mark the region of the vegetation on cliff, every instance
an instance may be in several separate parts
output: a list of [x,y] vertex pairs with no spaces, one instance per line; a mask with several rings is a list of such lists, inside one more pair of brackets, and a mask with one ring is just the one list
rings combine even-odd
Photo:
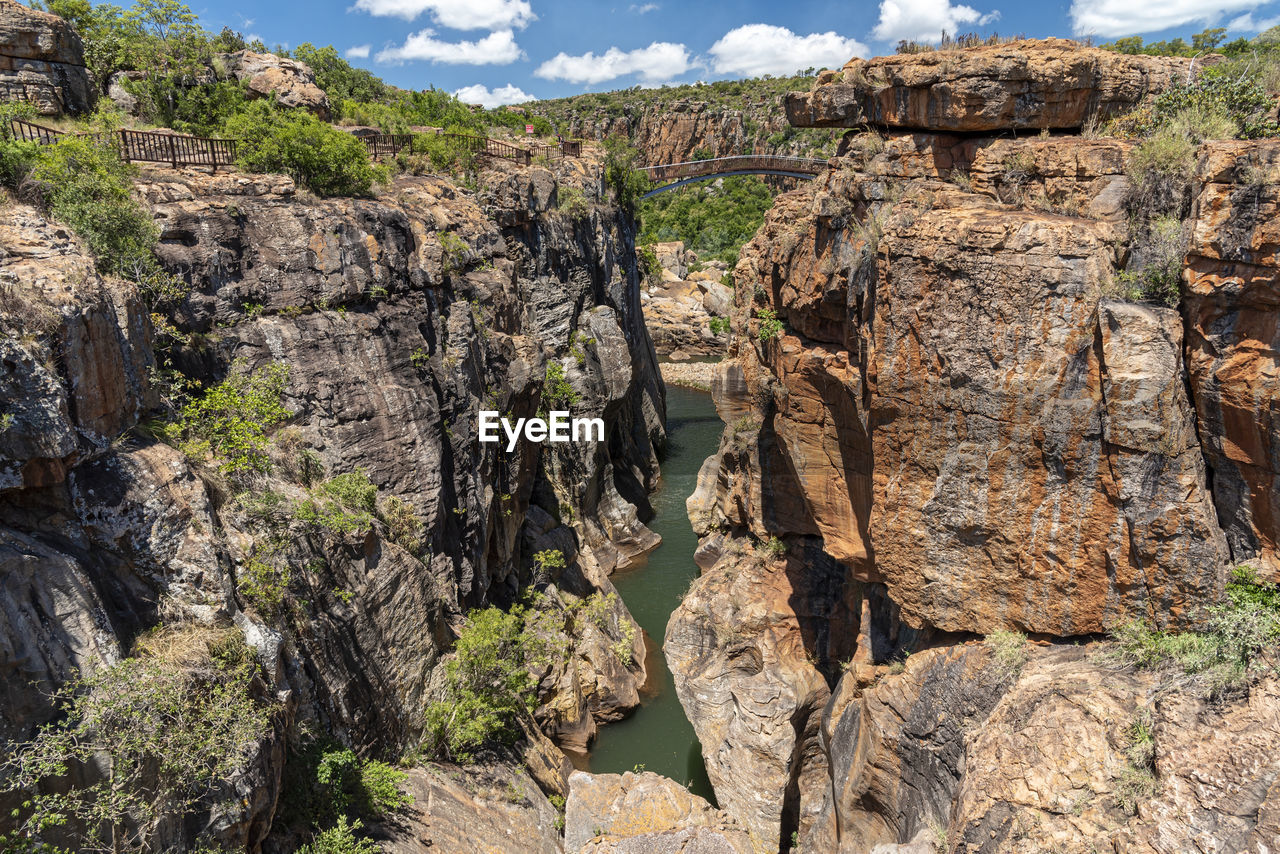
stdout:
[[[259,666],[237,630],[187,625],[173,629],[158,628],[138,641],[134,656],[62,686],[53,698],[61,713],[58,722],[42,728],[33,740],[17,746],[4,763],[7,790],[25,793],[14,838],[0,840],[7,850],[40,850],[42,839],[57,838],[63,827],[78,834],[77,850],[111,852],[156,850],[157,823],[164,818],[184,818],[234,796],[224,782],[243,770],[269,729],[272,706],[252,688]],[[68,788],[44,787],[57,778],[72,780]],[[68,777],[74,767],[82,773]]]
[[736,262],[740,248],[758,231],[773,201],[774,193],[763,179],[753,176],[731,176],[718,181],[699,184],[673,192],[661,194],[643,202],[640,207],[641,241],[645,243],[680,240],[702,260],[718,259],[732,266]]

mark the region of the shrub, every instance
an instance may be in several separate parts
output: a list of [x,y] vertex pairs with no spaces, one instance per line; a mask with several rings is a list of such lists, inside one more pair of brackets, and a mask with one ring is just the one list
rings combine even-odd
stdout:
[[538,575],[545,578],[550,576],[554,570],[563,570],[566,566],[566,560],[563,552],[559,550],[544,550],[534,554],[533,559]]
[[151,216],[132,196],[134,168],[122,161],[110,141],[97,141],[88,137],[67,136],[50,145],[40,146],[32,163],[29,176],[55,217],[71,228],[85,243],[101,272],[137,280],[159,270],[154,251],[160,234]]
[[435,171],[453,174],[475,172],[478,164],[476,152],[469,140],[457,136],[469,134],[470,130],[455,126],[447,129],[447,134],[415,134],[411,149],[413,154],[426,157],[431,166]]
[[387,526],[391,539],[411,554],[421,556],[424,543],[424,525],[418,517],[413,505],[397,496],[391,495],[382,500],[378,508],[378,514]]
[[713,335],[720,335],[727,334],[731,329],[731,322],[729,318],[714,316],[709,320],[709,329]]
[[1018,631],[1000,630],[988,634],[984,640],[984,644],[992,656],[993,665],[1002,679],[1009,679],[1017,676],[1026,660],[1026,636]]
[[370,818],[381,817],[413,801],[399,788],[407,778],[406,774],[379,760],[360,760],[350,748],[333,748],[322,753],[316,768],[315,779],[332,809],[344,814],[353,809]]
[[1161,216],[1138,230],[1139,234],[1131,248],[1130,268],[1117,274],[1117,296],[1132,301],[1155,301],[1174,307],[1179,303],[1181,275],[1186,244],[1186,231],[1182,222],[1171,216]]
[[204,136],[213,136],[220,133],[226,122],[243,109],[248,100],[246,85],[229,81],[196,83],[187,75],[149,75],[141,80],[124,82],[125,88],[138,99],[139,116],[147,123],[172,128],[182,133]]
[[212,387],[202,396],[185,404],[177,422],[167,430],[168,436],[179,439],[179,447],[190,456],[199,457],[210,454],[217,460],[222,471],[235,477],[270,472],[271,464],[268,455],[268,431],[287,420],[292,414],[281,404],[288,377],[288,367],[282,364],[271,364],[250,373],[236,373]]
[[591,212],[591,205],[582,189],[577,187],[561,185],[557,190],[558,209],[571,219],[579,219],[586,218]]
[[518,607],[507,613],[491,607],[471,612],[455,646],[455,655],[445,666],[446,675],[444,697],[428,707],[426,713],[427,749],[452,761],[470,762],[477,750],[489,743],[512,743],[518,733],[517,721],[531,712],[536,700],[536,683],[529,670],[529,663],[542,655],[540,643],[523,629],[524,609]]
[[1113,661],[1148,669],[1174,664],[1214,695],[1246,683],[1255,669],[1257,656],[1272,647],[1280,636],[1280,587],[1259,581],[1251,568],[1241,567],[1234,570],[1223,601],[1206,609],[1206,626],[1203,632],[1171,633],[1153,629],[1137,621],[1122,626],[1113,634],[1117,645],[1106,657]]
[[572,386],[567,379],[563,365],[553,360],[547,363],[542,395],[542,411],[547,412],[558,410],[566,410],[580,402],[581,396]]
[[643,282],[651,287],[659,285],[662,280],[662,267],[653,245],[645,244],[637,247],[637,270]]
[[24,102],[2,102],[0,106],[0,184],[15,190],[25,178],[37,156],[38,148],[37,144],[18,140],[13,137],[11,122],[16,119],[29,120],[35,118],[35,110],[32,105]]
[[[269,730],[270,708],[250,694],[256,666],[237,633],[184,627],[155,633],[140,643],[140,654],[104,668],[91,677],[71,681],[53,696],[62,714],[57,722],[41,729],[31,741],[17,745],[3,763],[4,790],[27,795],[14,819],[18,835],[39,844],[44,831],[66,825],[81,828],[77,850],[148,850],[148,836],[157,820],[171,817],[181,821],[201,808],[210,808]],[[87,776],[68,772],[91,765],[107,771],[93,782],[84,782]]]
[[762,308],[757,310],[756,315],[759,322],[758,338],[762,343],[766,343],[780,335],[784,327],[783,321],[778,318],[776,312],[771,308]]
[[377,843],[369,839],[358,837],[356,833],[364,827],[360,820],[348,821],[346,816],[339,816],[335,826],[318,834],[313,841],[299,848],[297,854],[378,854],[381,850]]
[[336,129],[305,111],[279,109],[266,100],[252,101],[241,111],[227,121],[223,132],[238,139],[237,163],[248,172],[285,172],[301,185],[321,196],[368,196],[375,181],[387,180],[386,170],[372,165],[365,144],[353,135]]
[[318,489],[312,491],[309,497],[299,502],[295,513],[300,521],[323,528],[339,536],[343,536],[368,530],[372,526],[377,503],[377,488],[365,473],[357,471],[335,477],[322,483]]
[[619,205],[628,212],[634,212],[641,198],[652,187],[652,183],[646,173],[640,171],[641,159],[640,154],[625,137],[611,137],[605,141],[606,155],[604,170],[605,181],[612,190]]
[[291,580],[291,574],[288,567],[278,567],[256,556],[249,559],[237,578],[237,589],[253,607],[263,615],[269,617],[276,616],[281,613]]

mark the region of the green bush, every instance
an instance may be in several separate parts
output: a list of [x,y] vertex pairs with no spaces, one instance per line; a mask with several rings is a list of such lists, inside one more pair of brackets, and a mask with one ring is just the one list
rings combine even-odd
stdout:
[[651,287],[655,287],[661,283],[663,270],[653,245],[649,243],[637,247],[637,262],[638,272],[643,282]]
[[468,130],[454,126],[447,131],[449,135],[425,133],[413,136],[412,154],[425,157],[435,171],[452,174],[471,174],[477,169],[477,157],[471,142],[462,137],[471,134]]
[[519,734],[518,720],[531,712],[536,701],[536,682],[530,672],[530,663],[540,659],[543,651],[538,641],[524,630],[523,608],[517,606],[507,613],[492,607],[470,612],[466,627],[460,632],[453,657],[446,665],[446,684],[443,698],[428,707],[426,712],[427,750],[445,758],[464,763],[472,760],[477,750],[490,743],[512,743]]
[[642,196],[650,190],[652,183],[647,174],[640,171],[641,161],[640,153],[627,139],[620,137],[611,137],[605,141],[606,157],[604,167],[604,176],[607,184],[613,191],[618,204],[627,211],[634,212]]
[[248,100],[245,84],[229,81],[196,84],[186,75],[150,75],[140,80],[125,82],[125,88],[138,98],[139,115],[145,123],[172,128],[182,133],[204,136],[216,136],[221,132],[226,122],[243,109]]
[[1186,244],[1185,230],[1182,222],[1170,215],[1157,218],[1140,229],[1139,238],[1131,249],[1130,268],[1117,274],[1117,296],[1132,301],[1153,301],[1176,307],[1181,297],[1181,276]]
[[266,100],[252,101],[226,122],[224,133],[239,140],[237,161],[241,168],[251,172],[281,172],[289,175],[302,186],[322,196],[369,196],[375,182],[387,180],[385,168],[372,165],[366,145],[355,136],[334,128],[305,111],[279,109]]
[[110,141],[100,142],[88,137],[65,136],[53,144],[39,147],[31,166],[29,177],[49,206],[53,215],[72,229],[85,243],[101,272],[137,280],[159,270],[154,251],[158,241],[159,232],[150,214],[132,196],[135,169],[122,161]]
[[251,373],[238,373],[233,365],[233,374],[184,406],[177,421],[166,433],[178,441],[180,448],[190,456],[199,457],[212,454],[223,472],[235,476],[269,472],[271,468],[268,452],[268,432],[292,416],[283,406],[282,400],[289,373],[288,367],[282,364],[270,364]]
[[1139,621],[1126,624],[1115,632],[1116,648],[1107,656],[1116,661],[1148,669],[1173,664],[1189,675],[1195,676],[1211,695],[1246,684],[1256,667],[1256,660],[1264,651],[1273,649],[1280,636],[1280,587],[1259,581],[1251,568],[1241,567],[1236,569],[1227,585],[1225,600],[1206,609],[1206,627],[1202,632],[1172,633],[1151,629]]
[[[228,781],[243,771],[242,766],[269,732],[271,707],[254,699],[251,690],[257,667],[237,632],[186,626],[149,635],[139,645],[145,651],[60,688],[52,699],[62,713],[57,722],[42,728],[31,741],[14,745],[2,764],[3,791],[25,795],[13,819],[18,836],[39,844],[46,832],[70,826],[79,837],[76,850],[143,851],[153,820],[167,815],[181,821],[229,791]],[[87,765],[107,770],[108,774],[87,776],[78,771]]]
[[379,818],[413,801],[400,787],[407,778],[406,774],[379,760],[360,760],[350,748],[335,748],[324,751],[316,767],[315,780],[332,810],[344,814],[353,809],[370,818]]
[[362,822],[358,820],[348,822],[346,816],[339,816],[335,826],[318,834],[309,844],[304,845],[298,849],[298,854],[380,854],[381,849],[375,841],[357,836],[357,832],[363,828]]
[[591,213],[591,205],[582,189],[577,187],[562,185],[557,188],[557,195],[558,209],[571,219],[584,219]]
[[541,399],[542,403],[541,411],[546,412],[561,410],[567,410],[581,401],[581,396],[572,386],[567,379],[564,367],[560,362],[553,360],[547,363],[545,376]]
[[756,313],[759,324],[758,338],[762,343],[766,343],[781,334],[784,328],[784,322],[778,318],[775,310],[771,308],[759,308]]
[[37,156],[38,144],[20,141],[12,136],[11,121],[15,119],[32,120],[35,116],[34,106],[24,102],[0,102],[0,185],[16,190],[28,173]]
[[291,572],[287,566],[280,567],[254,556],[247,561],[243,569],[237,576],[237,591],[264,617],[276,617],[282,612],[291,579]]

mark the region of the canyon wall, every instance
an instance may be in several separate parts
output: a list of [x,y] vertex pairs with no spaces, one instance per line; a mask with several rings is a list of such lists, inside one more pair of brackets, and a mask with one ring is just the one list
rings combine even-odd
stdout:
[[[1276,262],[1271,213],[1279,188],[1276,142],[1208,142],[1196,152],[1180,305],[1127,301],[1117,282],[1144,250],[1133,242],[1132,141],[1074,136],[1196,70],[1188,60],[1128,57],[1054,40],[854,61],[787,100],[790,118],[803,126],[854,127],[818,179],[780,197],[737,266],[730,352],[712,387],[726,430],[689,503],[704,573],[671,619],[665,645],[682,702],[696,727],[719,802],[766,850],[905,851],[1265,850],[1275,839],[1275,761],[1237,762],[1242,739],[1267,754],[1280,745],[1275,689],[1267,680],[1225,705],[1207,704],[1196,691],[1102,663],[1108,646],[1093,639],[1139,622],[1176,632],[1204,627],[1208,604],[1221,600],[1229,566],[1248,562],[1263,579],[1275,579]],[[1128,728],[1139,718],[1155,732],[1152,788],[1126,802]],[[1043,639],[1006,667],[974,635],[1018,638],[1010,630]],[[1183,752],[1203,731],[1221,734],[1196,747],[1199,762],[1225,770],[1193,796]],[[1012,140],[972,132],[1046,128],[1039,137]]]
[[[173,311],[153,310],[135,286],[99,277],[78,241],[36,209],[14,201],[0,209],[4,428],[0,433],[0,557],[6,594],[0,618],[3,735],[21,741],[52,716],[48,690],[120,659],[153,626],[236,626],[254,648],[266,675],[276,728],[238,785],[239,806],[212,813],[204,830],[227,845],[258,851],[271,825],[284,761],[284,732],[307,728],[372,755],[396,756],[417,744],[442,660],[470,607],[511,604],[535,583],[545,595],[538,608],[558,612],[592,594],[602,598],[605,619],[566,629],[564,662],[545,666],[536,721],[567,744],[583,746],[599,720],[612,720],[637,704],[645,654],[607,577],[657,544],[644,523],[664,435],[664,394],[641,313],[630,219],[607,202],[571,216],[557,211],[557,190],[571,184],[596,201],[605,196],[597,162],[587,158],[550,170],[495,167],[482,172],[480,191],[465,191],[442,177],[402,178],[377,198],[319,200],[298,192],[287,177],[146,169],[136,187],[160,228],[160,262],[192,287]],[[197,448],[158,443],[163,400],[180,380],[195,395],[226,377],[261,375],[281,370],[288,421],[269,444],[269,462],[243,492]],[[575,412],[604,419],[605,441],[570,445],[521,444],[516,451],[477,441],[479,408],[525,418],[548,406],[554,393]],[[311,523],[293,509],[316,497],[316,481],[361,472],[399,512],[344,528]],[[564,791],[568,761],[531,722],[523,759],[544,791]],[[264,565],[284,581],[276,606],[249,594]],[[538,573],[535,552],[561,550],[567,565]],[[182,848],[193,829],[171,828],[167,844]],[[630,657],[616,652],[630,638]]]

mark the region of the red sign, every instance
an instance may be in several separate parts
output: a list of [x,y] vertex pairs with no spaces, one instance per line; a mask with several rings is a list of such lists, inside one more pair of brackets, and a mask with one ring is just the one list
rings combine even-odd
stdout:
[[527,135],[534,135],[534,125],[530,124],[526,124],[525,131]]

